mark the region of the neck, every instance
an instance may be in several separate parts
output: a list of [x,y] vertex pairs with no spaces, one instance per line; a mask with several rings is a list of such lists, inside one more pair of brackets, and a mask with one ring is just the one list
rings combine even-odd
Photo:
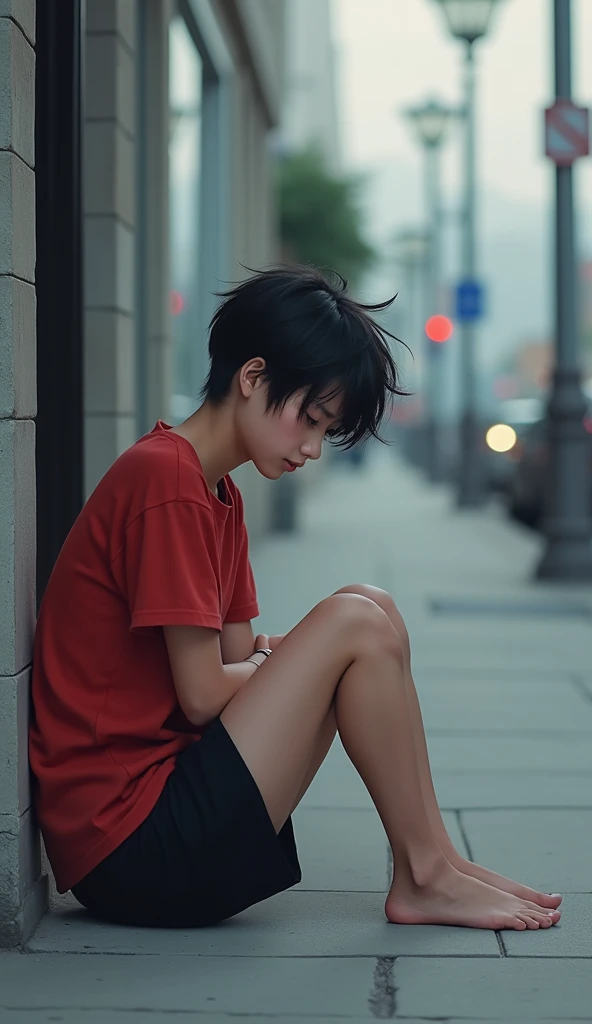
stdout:
[[216,495],[218,482],[229,472],[248,461],[248,457],[241,448],[234,420],[232,402],[228,402],[219,407],[215,407],[206,402],[193,415],[172,430],[184,437],[192,444],[199,458],[209,489]]

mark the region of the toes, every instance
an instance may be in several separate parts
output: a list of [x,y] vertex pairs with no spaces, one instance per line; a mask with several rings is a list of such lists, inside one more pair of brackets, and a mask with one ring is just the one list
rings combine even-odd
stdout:
[[519,913],[524,916],[527,916],[536,920],[543,927],[547,927],[558,922],[561,917],[561,913],[556,910],[544,910],[527,902],[520,908]]
[[544,912],[547,909],[554,909],[552,908],[546,908],[539,904],[529,901],[525,900],[521,909],[526,909],[533,912],[538,913]]
[[541,927],[546,928],[551,927],[554,922],[554,917],[550,914],[544,912],[536,914],[534,912],[530,915],[537,919]]
[[526,922],[517,915],[513,917],[509,915],[503,919],[503,923],[501,924],[500,929],[526,930],[527,926]]
[[517,918],[525,923],[527,928],[531,930],[537,930],[540,926],[539,921],[527,911],[522,911],[517,913]]
[[538,894],[535,901],[541,903],[539,904],[549,909],[556,909],[562,902],[562,896],[559,894]]

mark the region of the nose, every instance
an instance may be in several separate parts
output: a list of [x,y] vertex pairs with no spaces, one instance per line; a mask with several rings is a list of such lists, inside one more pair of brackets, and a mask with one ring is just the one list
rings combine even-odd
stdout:
[[317,460],[321,457],[322,451],[322,441],[312,443],[308,442],[300,448],[303,456],[308,459]]

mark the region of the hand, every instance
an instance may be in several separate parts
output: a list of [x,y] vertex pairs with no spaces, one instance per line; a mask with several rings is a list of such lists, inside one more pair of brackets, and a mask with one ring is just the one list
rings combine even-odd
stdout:
[[269,638],[266,634],[258,634],[255,639],[253,651],[244,661],[249,661],[253,664],[259,666],[267,659],[267,655],[263,654],[256,654],[255,652],[260,648],[270,649]]
[[269,636],[268,641],[269,641],[267,646],[274,652],[283,639],[285,635],[274,635],[270,637]]
[[255,640],[254,646],[253,653],[259,648],[271,649],[270,639],[268,635],[264,634],[258,634]]

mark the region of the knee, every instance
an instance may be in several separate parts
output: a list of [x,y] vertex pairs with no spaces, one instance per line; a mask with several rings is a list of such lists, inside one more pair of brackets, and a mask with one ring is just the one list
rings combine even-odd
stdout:
[[377,602],[357,591],[349,591],[347,588],[330,596],[321,603],[350,638],[356,636],[356,646],[371,650],[387,650],[401,661],[404,661],[404,643],[386,611]]
[[366,584],[353,584],[342,588],[335,593],[340,594],[354,594],[365,597],[375,603],[387,616],[399,636],[402,646],[408,657],[410,653],[409,636],[403,619],[390,593],[377,587]]

